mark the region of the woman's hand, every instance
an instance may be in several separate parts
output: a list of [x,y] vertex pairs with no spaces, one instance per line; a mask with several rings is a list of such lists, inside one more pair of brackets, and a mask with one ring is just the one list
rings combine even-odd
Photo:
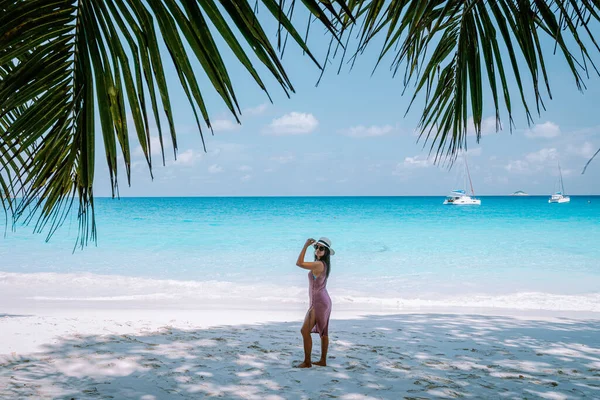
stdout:
[[308,238],[305,243],[305,247],[307,248],[316,242],[316,240],[312,238]]

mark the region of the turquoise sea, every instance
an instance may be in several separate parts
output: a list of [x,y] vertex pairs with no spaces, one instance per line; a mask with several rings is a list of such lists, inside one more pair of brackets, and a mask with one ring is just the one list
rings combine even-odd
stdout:
[[[571,204],[547,204],[547,196],[509,197],[482,197],[482,206],[443,206],[441,197],[144,198],[96,199],[98,244],[73,252],[78,227],[75,213],[47,244],[44,235],[32,234],[32,227],[20,226],[0,239],[0,283],[39,286],[40,299],[102,300],[152,297],[175,300],[179,296],[216,301],[230,297],[242,302],[247,298],[267,304],[301,303],[306,297],[306,273],[295,266],[297,256],[306,238],[330,237],[335,251],[328,288],[337,304],[343,306],[399,307],[436,305],[500,307],[557,310],[600,311],[600,196],[572,196]],[[70,296],[46,288],[69,280],[73,282]]]

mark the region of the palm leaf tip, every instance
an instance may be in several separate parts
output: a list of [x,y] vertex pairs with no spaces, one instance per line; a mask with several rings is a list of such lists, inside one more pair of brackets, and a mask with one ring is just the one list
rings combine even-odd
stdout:
[[[205,149],[201,122],[211,127],[204,95],[197,78],[202,73],[237,121],[240,108],[229,73],[220,54],[227,47],[261,89],[271,98],[243,43],[286,93],[294,90],[277,54],[251,7],[245,1],[185,0],[125,0],[80,1],[70,0],[15,0],[0,2],[0,146],[0,190],[3,208],[9,210],[14,221],[36,222],[36,232],[48,228],[48,239],[63,222],[76,199],[79,209],[79,246],[96,239],[93,190],[96,130],[101,134],[113,198],[119,196],[118,181],[120,165],[131,185],[132,140],[138,142],[152,176],[150,118],[156,122],[163,161],[165,136],[170,136],[175,156],[177,151],[177,138],[165,63],[171,62],[197,122]],[[345,1],[320,2],[305,0],[302,5],[332,33],[346,16]],[[289,34],[299,46],[310,54],[309,48],[282,11],[282,2],[263,0],[263,4],[278,18],[284,33]],[[160,50],[160,42],[168,49],[169,61]],[[128,126],[126,115],[131,115],[132,127]],[[18,203],[11,200],[17,196],[21,199]]]
[[[411,106],[416,99],[425,99],[419,126],[422,136],[431,141],[431,148],[439,156],[453,154],[464,147],[468,115],[474,116],[476,135],[480,138],[484,102],[490,97],[498,119],[501,107],[506,109],[511,131],[513,127],[514,95],[518,97],[529,123],[533,122],[530,97],[533,101],[538,115],[545,109],[544,97],[552,98],[546,60],[552,50],[542,44],[546,41],[554,41],[559,56],[564,58],[578,88],[584,89],[583,76],[590,69],[598,72],[592,56],[598,56],[600,49],[591,28],[600,21],[600,6],[596,2],[562,1],[516,1],[503,0],[488,2],[471,0],[426,2],[417,0],[390,2],[374,0],[354,2],[354,12],[361,7],[362,31],[357,53],[361,52],[379,35],[383,35],[383,46],[377,64],[387,55],[393,54],[392,69],[394,75],[402,64],[405,68],[405,89],[414,84]],[[438,134],[431,135],[431,126],[438,127]]]

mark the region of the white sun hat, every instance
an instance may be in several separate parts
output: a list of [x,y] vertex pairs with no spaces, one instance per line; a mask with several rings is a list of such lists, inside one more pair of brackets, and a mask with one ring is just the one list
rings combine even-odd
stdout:
[[318,241],[313,244],[317,245],[321,245],[328,248],[330,252],[330,255],[334,255],[335,253],[334,249],[331,246],[331,241],[326,237],[321,237]]

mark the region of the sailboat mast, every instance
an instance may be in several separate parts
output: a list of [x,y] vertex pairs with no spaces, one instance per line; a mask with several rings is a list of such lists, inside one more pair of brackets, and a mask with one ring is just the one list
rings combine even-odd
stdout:
[[559,175],[560,177],[561,192],[564,196],[565,193],[563,181],[561,167],[560,168],[560,163],[558,162]]
[[471,190],[471,194],[474,196],[475,195],[471,179],[470,174],[466,157],[466,154],[464,158],[467,174],[468,177]]

